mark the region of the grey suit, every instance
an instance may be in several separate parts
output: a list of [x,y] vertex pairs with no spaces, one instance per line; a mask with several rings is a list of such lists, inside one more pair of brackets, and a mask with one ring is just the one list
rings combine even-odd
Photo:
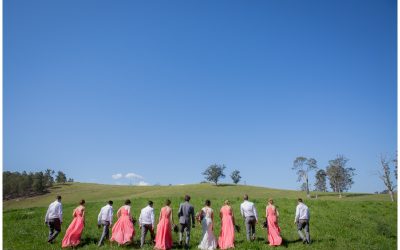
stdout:
[[185,202],[180,204],[178,214],[180,226],[179,241],[182,242],[182,236],[183,232],[186,232],[186,238],[185,242],[187,247],[189,245],[190,237],[190,227],[192,222],[194,227],[195,222],[194,207],[187,201]]

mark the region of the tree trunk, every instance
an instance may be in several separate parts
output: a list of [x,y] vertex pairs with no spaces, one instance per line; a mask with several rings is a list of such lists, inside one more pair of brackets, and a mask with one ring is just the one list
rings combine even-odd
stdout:
[[393,192],[390,190],[389,189],[389,194],[392,202],[394,202]]
[[308,178],[306,178],[306,186],[307,198],[308,198],[312,197],[310,196],[309,187]]

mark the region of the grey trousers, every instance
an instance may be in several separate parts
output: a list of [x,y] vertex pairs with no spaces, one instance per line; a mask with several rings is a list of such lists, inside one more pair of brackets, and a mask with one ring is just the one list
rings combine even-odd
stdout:
[[[310,243],[309,222],[309,220],[299,220],[297,223],[298,233],[300,237],[302,240],[308,242],[306,243]],[[304,229],[306,235],[305,238],[302,232],[302,229]]]
[[186,238],[185,242],[186,246],[188,246],[190,241],[190,233],[191,229],[190,226],[192,225],[188,224],[180,224],[181,228],[180,226],[179,239],[179,241],[182,242],[183,235],[184,231],[186,234]]
[[145,237],[146,237],[148,231],[150,231],[151,238],[151,242],[154,242],[155,237],[154,230],[151,224],[145,224],[141,226],[141,245],[139,246],[143,247],[145,241]]
[[104,239],[108,239],[109,237],[109,231],[110,223],[111,222],[107,221],[102,220],[101,223],[102,226],[103,224],[103,232],[98,244],[98,246],[102,246],[101,245],[104,240]]
[[58,235],[61,231],[61,223],[59,219],[51,219],[48,221],[49,231],[48,242],[52,243],[54,240]]
[[255,230],[256,218],[254,216],[250,216],[245,218],[246,234],[247,240],[250,241],[250,240],[255,238]]

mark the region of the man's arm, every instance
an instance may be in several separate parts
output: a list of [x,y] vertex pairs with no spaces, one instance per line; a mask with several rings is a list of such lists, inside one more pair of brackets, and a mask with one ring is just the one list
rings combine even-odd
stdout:
[[49,207],[46,213],[45,218],[45,223],[47,224],[48,223],[48,219],[50,207]]
[[142,224],[142,218],[143,210],[142,208],[138,221],[139,219],[139,225],[141,228]]
[[253,206],[253,212],[256,219],[257,222],[258,220],[258,218],[256,208],[254,204]]
[[151,211],[151,221],[153,229],[154,227],[154,219],[155,221],[154,217],[155,219],[154,210],[153,208]]
[[190,215],[192,219],[192,224],[194,227],[195,223],[195,218],[194,211],[194,207],[192,206],[190,210]]
[[243,218],[244,216],[243,204],[240,205],[240,211]]
[[113,221],[113,209],[112,206],[109,210],[109,213],[108,218],[110,223],[110,227],[112,225]]
[[100,212],[98,215],[98,225],[100,225],[101,221],[101,217],[103,210],[102,208]]
[[179,218],[182,214],[182,205],[181,203],[178,211],[178,220]]
[[62,217],[63,213],[62,208],[62,204],[60,204],[59,207],[59,215],[60,223],[62,223]]
[[299,218],[300,213],[299,208],[297,205],[296,210],[295,219],[294,223],[297,223]]

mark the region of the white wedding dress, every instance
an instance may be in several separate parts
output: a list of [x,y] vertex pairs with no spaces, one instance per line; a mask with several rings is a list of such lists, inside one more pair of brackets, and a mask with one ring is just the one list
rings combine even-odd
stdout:
[[204,250],[212,250],[217,249],[217,244],[216,239],[213,233],[212,227],[213,223],[211,216],[213,212],[213,210],[212,209],[208,207],[204,207],[202,210],[204,216],[201,222],[202,226],[203,235],[202,240],[198,248]]

